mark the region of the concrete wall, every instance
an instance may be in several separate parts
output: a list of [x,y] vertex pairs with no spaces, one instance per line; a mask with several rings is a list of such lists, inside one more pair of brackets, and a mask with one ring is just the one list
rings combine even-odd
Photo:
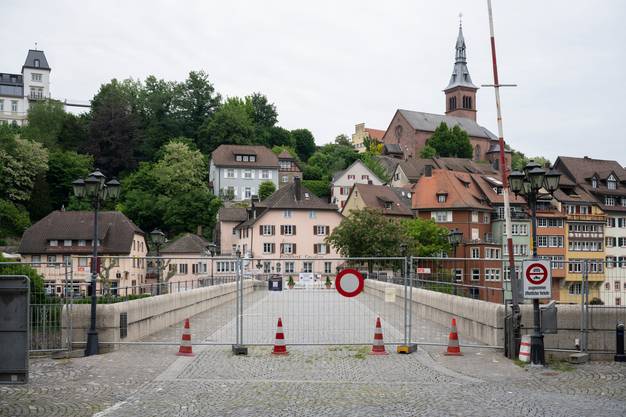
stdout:
[[[236,290],[235,282],[214,286],[201,288],[184,292],[156,296],[114,304],[101,304],[97,306],[97,320],[96,324],[99,334],[99,340],[103,348],[112,348],[112,345],[107,346],[107,342],[130,341],[135,341],[154,333],[194,315],[235,300]],[[71,305],[72,329],[72,343],[81,345],[85,342],[90,318],[90,305],[86,304]],[[120,339],[120,313],[128,313],[128,333],[124,339]],[[244,281],[244,295],[254,291],[254,281]],[[62,326],[64,340],[69,329],[67,315],[64,311]]]

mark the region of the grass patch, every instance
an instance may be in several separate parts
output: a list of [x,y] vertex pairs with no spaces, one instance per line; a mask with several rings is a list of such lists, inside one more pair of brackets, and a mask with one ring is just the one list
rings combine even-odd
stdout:
[[516,365],[522,368],[524,368],[529,364],[526,362],[524,362],[518,359],[514,359],[513,362]]
[[568,362],[564,360],[552,360],[548,362],[548,367],[553,370],[561,372],[570,372],[575,370],[574,366]]

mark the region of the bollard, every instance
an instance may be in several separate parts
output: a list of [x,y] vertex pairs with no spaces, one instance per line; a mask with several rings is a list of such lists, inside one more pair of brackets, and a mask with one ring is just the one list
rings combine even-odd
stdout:
[[626,362],[626,356],[624,350],[624,323],[618,323],[616,326],[616,353],[614,357],[614,362]]

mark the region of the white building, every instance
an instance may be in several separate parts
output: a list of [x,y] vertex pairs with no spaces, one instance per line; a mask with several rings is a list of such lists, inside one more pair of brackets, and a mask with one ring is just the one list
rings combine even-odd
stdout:
[[29,106],[32,101],[40,100],[50,98],[50,75],[51,69],[48,64],[47,60],[43,51],[37,50],[29,50],[20,74],[8,73],[0,73],[0,123],[9,123],[21,126],[26,123]]
[[352,188],[356,183],[377,185],[383,185],[383,181],[375,174],[360,160],[357,160],[346,169],[335,173],[332,180],[332,187],[331,191],[332,203],[337,205],[339,211],[341,211],[344,206]]

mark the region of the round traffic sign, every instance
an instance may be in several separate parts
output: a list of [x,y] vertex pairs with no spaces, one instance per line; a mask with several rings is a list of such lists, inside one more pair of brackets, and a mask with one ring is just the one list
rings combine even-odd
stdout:
[[530,284],[535,285],[539,285],[546,281],[548,277],[548,271],[544,265],[540,263],[533,263],[528,266],[526,270],[526,278]]
[[359,294],[364,288],[364,279],[361,273],[356,270],[352,269],[345,269],[337,274],[335,282],[335,286],[337,290],[342,296],[347,297],[353,297]]

